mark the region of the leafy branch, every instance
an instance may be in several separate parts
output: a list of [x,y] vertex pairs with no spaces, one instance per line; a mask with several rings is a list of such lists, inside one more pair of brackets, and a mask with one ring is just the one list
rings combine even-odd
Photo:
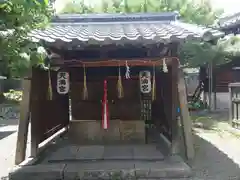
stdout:
[[37,49],[40,45],[38,43],[34,43],[28,39],[28,33],[32,31],[30,30],[42,28],[46,26],[52,14],[52,10],[47,6],[49,5],[47,0],[42,1],[40,0],[10,0],[6,1],[1,1],[0,6],[0,42],[0,70],[1,74],[8,77],[15,76],[21,76],[25,74],[30,67],[39,63],[43,63],[42,56],[38,54]]

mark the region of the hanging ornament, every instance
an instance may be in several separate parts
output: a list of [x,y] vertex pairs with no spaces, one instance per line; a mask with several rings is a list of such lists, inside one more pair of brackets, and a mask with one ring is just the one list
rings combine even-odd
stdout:
[[86,75],[86,70],[85,65],[83,65],[84,75],[83,89],[83,92],[82,96],[83,100],[87,100],[88,98],[88,93],[87,84],[86,80],[87,82]]
[[102,103],[103,107],[102,116],[102,128],[104,129],[108,129],[109,123],[109,111],[108,107],[107,94],[107,80],[104,80],[104,94]]
[[120,65],[119,64],[118,71],[118,80],[117,85],[118,97],[119,99],[123,98],[124,95],[122,82],[121,73]]
[[126,67],[126,71],[125,75],[126,79],[130,79],[130,67],[128,65],[127,60],[125,65]]
[[165,58],[163,58],[163,72],[166,73],[168,72],[168,70],[165,60]]
[[153,77],[152,90],[152,101],[155,101],[156,99],[156,76],[155,67],[155,63],[153,66]]
[[51,80],[50,67],[48,70],[48,99],[51,100],[52,100],[52,95],[53,97],[52,93],[53,95],[52,90],[52,85]]

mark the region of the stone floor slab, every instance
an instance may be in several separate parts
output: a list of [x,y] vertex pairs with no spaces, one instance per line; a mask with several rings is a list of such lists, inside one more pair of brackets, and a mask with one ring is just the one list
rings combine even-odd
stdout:
[[28,166],[18,167],[12,170],[13,171],[9,173],[9,180],[44,180],[63,179],[63,171],[66,165],[64,164],[45,164],[43,165],[38,165]]
[[120,145],[122,146],[118,145],[120,146],[105,146],[104,149],[104,154],[103,158],[107,160],[122,160],[120,159],[125,160],[123,159],[128,160],[134,159],[133,158],[133,146],[127,145]]
[[130,176],[133,177],[135,176],[134,167],[134,162],[118,161],[109,161],[107,162],[101,161],[97,162],[80,163],[76,164],[68,164],[64,170],[64,180],[83,179],[89,180],[94,179],[100,179],[104,178],[105,179],[114,179],[114,177],[118,177],[117,179]]
[[146,162],[144,163],[140,162],[136,162],[135,165],[135,172],[137,177],[142,178],[181,178],[190,177],[191,175],[191,170],[189,166],[183,162],[176,162],[162,161],[158,161],[156,162]]
[[64,147],[57,149],[57,151],[51,153],[51,154],[47,159],[47,161],[51,162],[54,161],[64,161],[76,159],[77,154],[78,152],[79,146],[67,146],[65,147]]
[[104,146],[93,145],[91,146],[80,146],[77,153],[76,158],[76,160],[99,160],[103,159],[104,150]]
[[160,152],[161,151],[157,149],[156,146],[150,145],[137,145],[139,146],[134,146],[133,149],[133,155],[135,156],[133,156],[135,160],[162,160],[164,159],[164,155]]

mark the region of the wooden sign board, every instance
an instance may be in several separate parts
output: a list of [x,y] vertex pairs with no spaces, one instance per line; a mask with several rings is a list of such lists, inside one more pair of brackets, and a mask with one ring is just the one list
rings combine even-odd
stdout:
[[64,72],[60,71],[59,73],[58,71],[57,78],[57,92],[60,94],[67,94],[69,91],[69,74],[68,72]]
[[141,71],[139,74],[140,83],[140,87],[141,93],[146,94],[146,93],[150,93],[152,89],[151,86],[151,72],[149,71]]

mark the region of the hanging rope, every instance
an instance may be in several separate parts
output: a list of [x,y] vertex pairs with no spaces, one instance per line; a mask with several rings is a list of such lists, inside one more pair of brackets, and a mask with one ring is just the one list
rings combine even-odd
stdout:
[[52,95],[53,97],[52,93],[53,95],[52,88],[51,78],[50,67],[48,70],[48,99],[51,100],[52,100]]
[[[157,66],[157,64],[162,65],[164,60],[165,65],[172,62],[173,61],[177,61],[179,65],[179,59],[176,57],[164,57],[164,58],[157,60],[159,59],[153,60],[145,60],[144,58],[137,60],[129,60],[130,64],[133,64],[134,67],[134,63],[142,63],[147,65],[155,63]],[[75,60],[75,59],[73,60],[64,60],[61,62],[65,64],[72,63],[78,63],[82,68],[83,64],[87,66],[86,67],[90,66],[90,67],[95,65],[93,64],[98,64],[98,65],[102,63],[104,64],[107,63],[114,63],[119,64],[119,60],[109,60],[99,61],[87,62],[79,60]],[[72,64],[73,67],[76,65]],[[126,60],[125,62],[125,67],[126,65]],[[122,66],[123,66],[122,62],[121,65]],[[71,66],[72,65],[68,66],[71,67]],[[101,65],[104,66],[106,65]],[[113,66],[115,66],[114,64]]]
[[118,71],[118,80],[117,84],[118,98],[120,99],[124,97],[123,86],[122,84],[121,71],[120,65],[119,64]]
[[83,93],[82,96],[83,100],[87,100],[88,98],[88,93],[87,84],[86,80],[87,82],[86,77],[86,70],[85,65],[83,65],[84,75],[83,89]]
[[155,64],[153,66],[153,77],[152,90],[152,101],[155,101],[156,99],[156,77]]

